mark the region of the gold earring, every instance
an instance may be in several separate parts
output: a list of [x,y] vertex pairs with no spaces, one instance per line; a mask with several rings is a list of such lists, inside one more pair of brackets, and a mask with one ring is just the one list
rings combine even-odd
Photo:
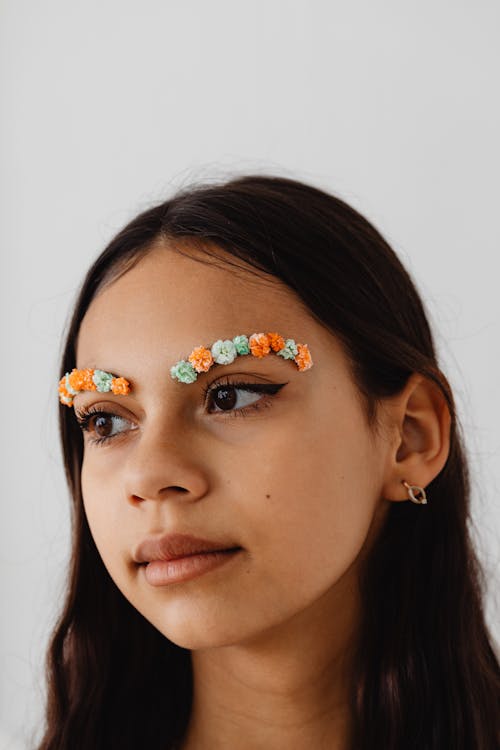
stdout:
[[427,504],[427,497],[425,491],[425,489],[417,486],[408,484],[405,480],[402,480],[403,485],[407,488],[409,499],[413,502],[419,504]]

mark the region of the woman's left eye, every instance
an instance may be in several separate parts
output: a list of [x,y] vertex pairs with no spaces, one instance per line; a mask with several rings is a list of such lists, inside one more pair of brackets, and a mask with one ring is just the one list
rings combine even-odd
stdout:
[[[225,414],[229,416],[245,416],[249,411],[264,408],[271,405],[269,397],[274,396],[286,383],[275,384],[219,382],[204,388],[205,406],[209,414]],[[88,434],[88,441],[95,445],[110,441],[130,429],[138,429],[129,420],[122,416],[91,407],[86,409],[75,410],[75,415],[78,423],[82,430]],[[124,424],[124,428],[113,432],[113,428]]]
[[[251,410],[256,410],[270,405],[270,399],[261,397],[264,395],[273,396],[286,384],[239,383],[227,382],[220,383],[205,388],[205,394],[207,405],[215,405],[215,410],[208,412],[217,414],[226,413],[232,416],[244,416]],[[238,392],[243,392],[243,396],[238,395]]]

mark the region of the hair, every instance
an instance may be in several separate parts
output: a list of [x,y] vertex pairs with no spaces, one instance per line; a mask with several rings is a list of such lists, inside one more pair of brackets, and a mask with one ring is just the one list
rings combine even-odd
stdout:
[[[445,466],[427,488],[431,501],[424,507],[411,502],[393,503],[360,574],[361,628],[350,689],[353,726],[350,750],[444,750],[497,750],[500,746],[500,666],[484,616],[486,577],[471,540],[470,491],[468,469],[451,389],[438,364],[432,335],[422,302],[411,278],[385,239],[365,218],[338,197],[289,178],[249,174],[214,184],[198,184],[178,191],[172,198],[144,211],[118,232],[91,266],[78,293],[63,347],[60,377],[75,366],[76,341],[83,316],[95,296],[139,261],[162,237],[181,252],[196,246],[215,262],[225,250],[223,262],[276,277],[296,292],[308,313],[340,340],[348,357],[370,426],[375,424],[378,403],[402,390],[411,374],[418,372],[439,387],[451,413],[450,448]],[[174,748],[184,735],[191,714],[193,681],[190,651],[173,644],[133,607],[113,582],[96,548],[84,513],[80,480],[83,451],[82,434],[69,408],[59,405],[59,422],[66,475],[72,499],[72,552],[63,607],[50,638],[46,659],[47,696],[44,735],[37,750],[113,750]]]

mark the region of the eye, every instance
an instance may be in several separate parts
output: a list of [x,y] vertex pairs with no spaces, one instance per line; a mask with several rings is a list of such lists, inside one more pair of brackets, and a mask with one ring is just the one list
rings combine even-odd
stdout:
[[[246,416],[250,412],[271,406],[271,399],[286,383],[273,384],[233,382],[225,378],[204,388],[205,406],[209,414],[225,415],[224,417]],[[122,434],[138,428],[131,421],[119,415],[94,407],[82,407],[74,411],[77,422],[82,430],[87,434],[89,443],[93,445],[100,445],[113,441]]]
[[[137,429],[134,427],[130,428],[130,421],[120,415],[114,414],[92,407],[88,409],[83,408],[79,410],[75,410],[75,415],[78,423],[82,430],[89,435],[88,441],[93,444],[98,444],[106,442],[113,439],[119,434],[129,429]],[[123,428],[116,431],[121,425]],[[93,434],[98,437],[92,437]]]
[[[204,389],[206,404],[209,413],[224,414],[231,416],[246,416],[248,412],[271,406],[271,399],[285,384],[272,384],[233,382],[229,380],[220,380]],[[268,398],[263,398],[264,393]],[[211,410],[211,406],[216,407]]]

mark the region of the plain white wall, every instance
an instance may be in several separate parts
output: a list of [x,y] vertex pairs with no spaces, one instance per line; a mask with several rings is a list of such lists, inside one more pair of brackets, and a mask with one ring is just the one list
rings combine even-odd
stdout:
[[60,603],[69,549],[69,504],[57,436],[57,386],[61,335],[77,288],[87,267],[113,234],[132,216],[191,180],[253,171],[290,175],[334,192],[362,212],[382,231],[412,274],[429,309],[443,365],[455,390],[471,457],[477,542],[490,581],[486,612],[497,641],[500,634],[494,591],[500,580],[500,552],[498,389],[500,324],[498,192],[500,112],[498,96],[500,55],[498,41],[500,6],[496,0],[393,0],[336,2],[331,0],[165,1],[88,0],[80,4],[53,0],[3,0],[0,7],[1,132],[1,210],[2,468],[0,687],[0,743],[2,750],[31,747],[41,722],[44,687],[42,672],[46,641]]

